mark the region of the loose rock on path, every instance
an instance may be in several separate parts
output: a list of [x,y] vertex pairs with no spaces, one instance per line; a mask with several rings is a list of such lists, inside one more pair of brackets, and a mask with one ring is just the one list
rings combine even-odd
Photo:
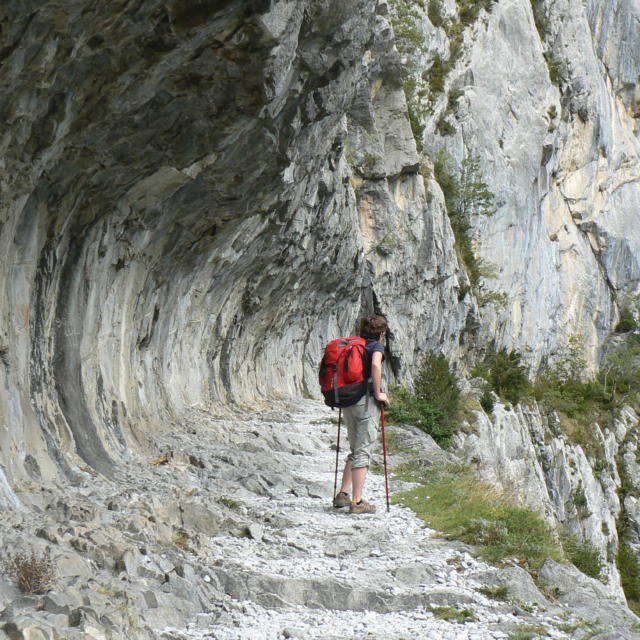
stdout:
[[[551,638],[575,637],[562,630],[583,624],[562,607],[547,602],[525,571],[516,566],[502,572],[474,558],[464,544],[439,539],[434,531],[425,527],[410,509],[393,503],[389,513],[385,512],[384,476],[369,474],[364,494],[379,508],[374,515],[356,515],[331,507],[335,458],[336,425],[329,421],[337,416],[317,403],[307,403],[300,412],[289,414],[287,422],[276,425],[282,443],[292,443],[273,456],[285,458],[296,485],[279,493],[277,487],[267,496],[244,497],[243,502],[251,516],[262,523],[253,535],[243,538],[225,535],[209,539],[207,553],[213,567],[212,578],[218,581],[226,594],[216,621],[202,620],[182,631],[167,629],[163,637],[172,639],[265,640],[284,638],[326,639],[341,638],[369,638],[395,640],[414,638],[441,638],[445,640],[500,640],[532,629]],[[521,597],[508,603],[488,599],[477,590],[484,585],[506,583]],[[466,612],[471,621],[458,623],[440,619],[432,607],[448,607],[447,612]],[[534,595],[535,601],[525,602],[521,596]],[[392,486],[397,489],[401,483],[392,480]]]
[[[407,508],[394,503],[386,513],[383,476],[368,474],[365,496],[379,508],[374,515],[354,515],[332,508],[337,415],[315,401],[307,401],[298,406],[263,412],[240,412],[217,417],[201,410],[190,421],[161,433],[139,453],[128,452],[110,480],[85,467],[71,469],[66,486],[41,483],[15,488],[23,508],[5,512],[0,522],[1,557],[13,550],[48,552],[58,574],[54,586],[43,593],[23,597],[11,576],[0,573],[0,640],[254,640],[366,638],[376,640],[432,639],[457,640],[521,640],[538,637],[609,640],[630,640],[640,635],[630,630],[635,620],[621,603],[608,602],[599,595],[597,582],[567,565],[551,565],[546,573],[558,582],[557,601],[548,601],[525,570],[514,564],[498,569],[476,559],[470,546],[439,537]],[[417,448],[422,465],[448,457],[419,430],[395,428],[396,439]],[[507,587],[508,601],[493,600],[477,590],[483,587]],[[392,477],[392,493],[406,486]],[[399,462],[404,454],[396,454],[390,462]]]

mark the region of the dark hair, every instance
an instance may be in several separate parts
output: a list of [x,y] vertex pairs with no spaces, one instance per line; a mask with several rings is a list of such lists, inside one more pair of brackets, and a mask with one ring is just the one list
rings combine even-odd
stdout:
[[382,333],[386,332],[388,327],[386,318],[384,316],[374,315],[361,318],[360,324],[359,335],[364,338],[375,339],[377,340]]

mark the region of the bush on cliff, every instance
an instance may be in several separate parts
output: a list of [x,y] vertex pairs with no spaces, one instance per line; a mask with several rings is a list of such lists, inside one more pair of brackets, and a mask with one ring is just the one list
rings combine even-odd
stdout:
[[583,355],[583,340],[581,336],[571,336],[567,344],[560,351],[560,355],[555,364],[536,378],[533,388],[533,396],[546,408],[586,424],[594,420],[606,420],[613,417],[613,412],[625,404],[629,404],[635,408],[640,410],[640,338],[633,333],[607,355],[596,377],[585,379],[586,364]]
[[514,404],[519,402],[531,391],[526,369],[521,362],[521,354],[515,350],[508,351],[505,347],[499,350],[492,348],[487,351],[483,360],[474,367],[472,374],[487,380],[490,390],[494,391],[502,400]]
[[488,189],[488,185],[482,180],[479,156],[473,155],[466,157],[457,171],[451,169],[452,161],[442,148],[437,154],[434,161],[434,176],[443,193],[450,222],[455,238],[457,251],[460,259],[466,268],[471,283],[474,287],[479,283],[481,276],[481,261],[475,254],[471,237],[471,222],[474,216],[484,215],[489,216],[494,213],[494,194]]
[[455,377],[446,358],[442,355],[432,353],[426,356],[411,389],[397,387],[392,390],[392,403],[386,414],[389,422],[398,424],[402,423],[415,425],[433,437],[439,445],[446,448],[451,444],[451,439],[457,428],[457,418],[459,405],[460,391]]
[[585,541],[580,540],[573,536],[567,534],[561,537],[563,549],[568,559],[584,574],[591,577],[605,582],[606,578],[603,572],[605,565],[600,555],[599,551],[596,547]]

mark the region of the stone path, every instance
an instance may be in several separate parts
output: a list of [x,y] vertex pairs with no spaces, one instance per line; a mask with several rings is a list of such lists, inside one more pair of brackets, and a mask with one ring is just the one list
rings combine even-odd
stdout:
[[[543,634],[551,638],[581,637],[562,631],[573,621],[570,613],[545,601],[524,571],[514,566],[510,576],[473,558],[464,545],[435,537],[409,509],[395,504],[386,514],[383,477],[369,474],[365,495],[379,507],[376,515],[356,516],[330,506],[335,455],[330,446],[335,439],[336,428],[330,421],[333,414],[319,404],[310,402],[286,424],[276,425],[282,442],[297,443],[289,452],[281,451],[300,482],[293,495],[291,491],[243,498],[244,505],[257,523],[250,528],[251,537],[220,536],[209,538],[207,553],[210,559],[211,579],[220,583],[226,595],[216,615],[203,616],[185,630],[166,629],[163,637],[179,640],[213,638],[220,640],[243,640],[363,638],[391,640],[427,638],[450,640],[504,640],[517,632],[529,639]],[[484,584],[500,584],[500,573],[520,595],[537,594],[537,605],[521,601],[508,603],[489,599],[476,590]],[[465,623],[448,622],[436,616],[432,607],[450,607],[471,612],[474,619]],[[306,451],[300,451],[301,443],[310,443]],[[255,423],[246,426],[247,433],[256,427]]]
[[[123,460],[113,481],[84,469],[73,469],[70,486],[29,485],[16,489],[25,509],[4,512],[0,524],[3,553],[17,549],[50,553],[57,574],[54,586],[42,594],[23,597],[10,576],[0,573],[0,640],[256,640],[365,638],[375,640],[441,639],[446,640],[534,640],[540,637],[577,640],[636,640],[635,621],[623,606],[599,597],[596,582],[569,566],[556,564],[558,601],[548,602],[525,570],[515,565],[494,568],[474,558],[470,546],[440,538],[418,520],[410,509],[395,505],[385,512],[383,476],[369,475],[365,496],[377,505],[378,513],[357,517],[331,507],[335,458],[336,415],[317,402],[307,401],[301,407],[219,416],[196,411],[186,423],[165,430],[142,453]],[[397,443],[416,448],[425,464],[446,455],[421,432],[396,428]],[[482,587],[507,587],[509,601],[495,601],[477,590]],[[441,618],[443,612],[467,617],[464,624]],[[401,482],[392,479],[392,491],[403,489]],[[600,616],[606,622],[596,625],[590,622]]]

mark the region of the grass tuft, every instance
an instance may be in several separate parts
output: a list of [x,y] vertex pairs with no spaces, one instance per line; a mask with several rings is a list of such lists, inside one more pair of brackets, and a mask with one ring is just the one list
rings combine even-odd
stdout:
[[189,546],[189,537],[185,530],[180,529],[174,534],[173,539],[173,543],[177,546],[184,550],[187,550]]
[[450,606],[435,606],[431,608],[434,616],[440,619],[453,622],[462,623],[473,621],[477,619],[473,610],[466,608],[461,610]]
[[480,593],[481,593],[491,599],[499,601],[507,601],[509,598],[509,591],[507,586],[504,585],[500,586],[491,586],[493,587],[485,586],[475,589]]
[[168,455],[166,454],[161,454],[161,455],[154,459],[149,462],[150,465],[155,467],[162,466],[168,464],[169,460]]
[[215,500],[220,504],[224,505],[230,509],[236,509],[240,507],[240,503],[232,498],[221,496]]

